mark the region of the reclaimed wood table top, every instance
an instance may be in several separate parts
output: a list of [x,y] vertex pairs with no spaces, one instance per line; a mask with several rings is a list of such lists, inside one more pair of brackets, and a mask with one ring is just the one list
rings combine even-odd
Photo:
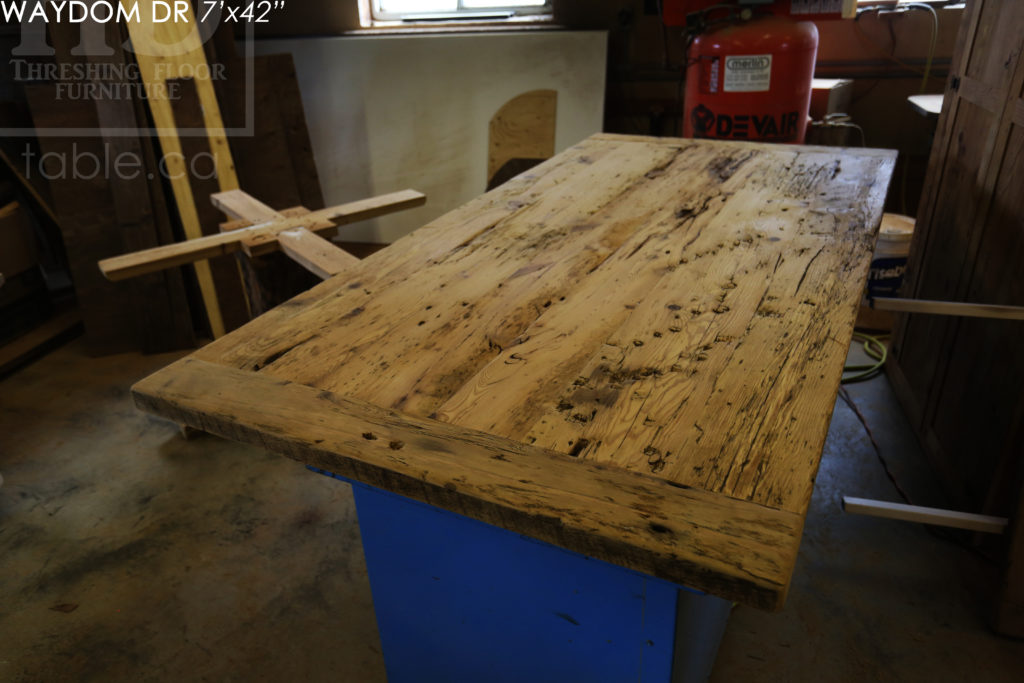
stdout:
[[785,599],[890,180],[896,152],[625,136],[596,134],[519,177],[436,220],[307,292],[138,383],[132,391],[140,408],[227,438],[252,443],[309,464],[610,562],[754,606],[778,610]]

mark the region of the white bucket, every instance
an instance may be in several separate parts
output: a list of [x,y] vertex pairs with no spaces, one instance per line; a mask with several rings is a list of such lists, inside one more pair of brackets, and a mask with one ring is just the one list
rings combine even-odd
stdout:
[[867,293],[869,297],[891,297],[896,296],[901,285],[906,269],[914,227],[914,218],[902,215],[885,213],[883,217],[878,239],[868,278]]

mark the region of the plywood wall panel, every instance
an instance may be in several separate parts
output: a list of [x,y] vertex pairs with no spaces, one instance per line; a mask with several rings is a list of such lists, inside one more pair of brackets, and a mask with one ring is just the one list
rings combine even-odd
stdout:
[[287,52],[293,55],[326,204],[330,205],[411,187],[428,194],[427,206],[345,229],[344,240],[389,243],[484,192],[487,181],[489,122],[503,104],[525,92],[546,88],[559,93],[554,150],[559,152],[602,128],[606,62],[606,33],[601,31],[544,32],[321,38],[259,41],[256,51],[261,54]]

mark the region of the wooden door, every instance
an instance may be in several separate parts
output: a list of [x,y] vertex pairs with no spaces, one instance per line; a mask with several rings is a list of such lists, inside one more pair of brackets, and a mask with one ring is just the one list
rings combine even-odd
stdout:
[[[903,295],[907,297],[1024,306],[1024,27],[1024,3],[1012,0],[974,0],[963,19],[924,190]],[[890,377],[931,458],[957,502],[968,509],[1013,517],[1020,495],[1024,464],[1020,424],[1024,416],[1024,322],[917,315],[901,316],[894,334]],[[998,620],[1000,629],[1024,636],[1024,543],[1016,541],[1017,565],[1008,569]],[[1019,538],[1024,532],[1019,520],[1014,529]]]

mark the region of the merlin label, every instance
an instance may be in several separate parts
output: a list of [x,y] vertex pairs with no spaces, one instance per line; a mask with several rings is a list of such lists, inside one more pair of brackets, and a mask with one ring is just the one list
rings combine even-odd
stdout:
[[772,55],[766,54],[764,55],[735,55],[725,57],[723,87],[724,92],[764,92],[770,90]]
[[794,15],[822,14],[833,13],[840,13],[844,11],[844,0],[791,0],[790,9],[790,13]]

